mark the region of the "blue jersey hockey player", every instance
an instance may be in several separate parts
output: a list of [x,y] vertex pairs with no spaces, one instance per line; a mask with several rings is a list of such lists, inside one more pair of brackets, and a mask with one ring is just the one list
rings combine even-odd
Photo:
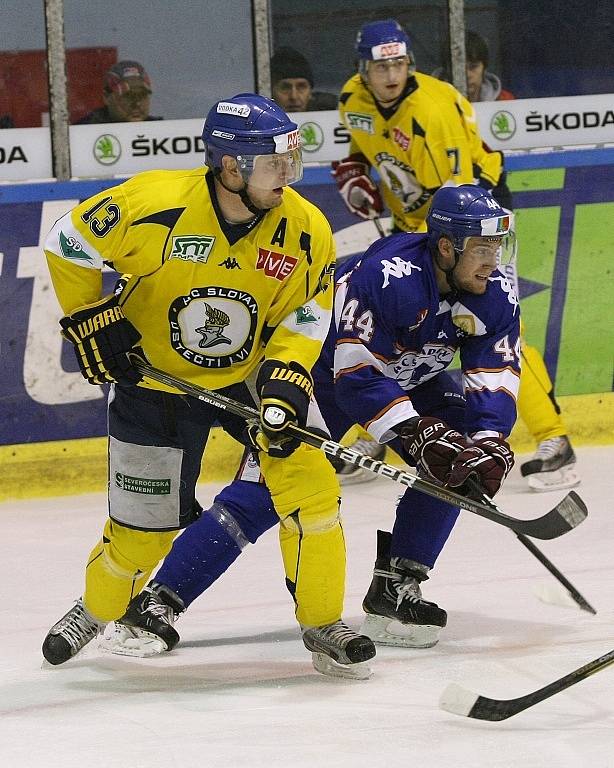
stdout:
[[[427,217],[427,234],[401,233],[375,242],[364,255],[347,260],[336,274],[335,318],[320,357],[313,371],[316,399],[332,437],[338,440],[353,423],[360,423],[379,442],[386,443],[428,477],[470,496],[483,491],[494,497],[513,464],[513,454],[506,440],[514,424],[520,371],[519,306],[512,284],[497,268],[497,262],[513,253],[514,239],[509,212],[501,208],[490,193],[472,184],[437,190]],[[239,479],[219,493],[212,508],[183,533],[145,594],[135,598],[116,628],[112,650],[142,655],[172,648],[179,638],[172,624],[178,612],[205,590],[240,554],[242,547],[276,522],[265,486]],[[427,578],[452,529],[460,510],[408,487],[398,504],[392,533],[379,531],[374,577],[363,604],[366,616],[362,631],[378,643],[411,647],[433,646],[446,622],[446,611],[422,598],[420,584]],[[446,371],[459,350],[463,387]]]

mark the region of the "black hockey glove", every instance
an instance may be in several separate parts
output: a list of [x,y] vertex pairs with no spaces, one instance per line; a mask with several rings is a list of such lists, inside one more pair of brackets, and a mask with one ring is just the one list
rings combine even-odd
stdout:
[[[485,492],[491,499],[497,493],[506,477],[514,465],[514,455],[509,445],[505,440],[495,437],[479,439],[475,444],[468,447],[457,456],[452,465],[451,472],[446,484],[450,488],[470,498],[475,498],[479,501],[480,491]],[[468,482],[469,478],[473,479],[475,483]]]
[[89,383],[97,385],[112,382],[133,386],[143,378],[132,365],[127,355],[141,339],[141,335],[124,314],[118,303],[116,295],[106,297],[95,304],[75,309],[70,315],[63,317],[60,321],[63,336],[73,344],[82,375]]
[[286,364],[275,360],[267,360],[262,365],[257,378],[257,390],[261,399],[260,414],[260,423],[257,428],[248,429],[248,434],[253,444],[258,448],[277,458],[286,458],[300,445],[300,440],[284,435],[284,430],[290,422],[303,427],[306,425],[309,403],[313,390],[313,384],[309,373],[299,365],[295,363]]
[[459,454],[468,446],[467,440],[458,432],[450,427],[443,420],[433,417],[425,416],[412,418],[398,425],[393,429],[401,438],[404,448],[414,460],[426,473],[440,482],[445,483],[454,461]]

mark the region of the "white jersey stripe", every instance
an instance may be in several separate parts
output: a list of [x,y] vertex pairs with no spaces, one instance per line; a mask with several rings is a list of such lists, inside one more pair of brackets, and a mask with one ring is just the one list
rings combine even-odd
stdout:
[[365,424],[364,427],[378,442],[383,443],[390,441],[396,436],[395,432],[391,431],[394,426],[418,415],[409,399],[403,398],[399,398],[391,403],[388,407],[378,413],[375,418]]
[[518,372],[507,366],[506,368],[490,370],[479,369],[467,371],[463,374],[463,385],[465,393],[487,390],[492,392],[501,391],[505,391],[515,400],[517,399],[520,380]]
[[384,372],[385,363],[372,354],[365,346],[355,340],[350,339],[348,340],[339,340],[335,349],[334,362],[334,374],[336,378],[342,372],[349,368],[363,367],[368,365],[372,366],[380,372]]

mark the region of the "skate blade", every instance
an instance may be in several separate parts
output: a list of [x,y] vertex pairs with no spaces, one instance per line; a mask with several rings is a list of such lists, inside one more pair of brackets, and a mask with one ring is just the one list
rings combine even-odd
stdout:
[[98,645],[101,651],[117,655],[137,657],[149,657],[162,654],[168,650],[167,644],[155,634],[136,628],[115,625],[114,629],[103,637]]
[[547,472],[541,472],[529,475],[527,479],[528,484],[532,491],[541,492],[556,491],[575,487],[580,484],[581,480],[574,467],[564,467],[560,469]]
[[366,635],[376,644],[399,647],[416,648],[430,648],[437,644],[442,627],[434,625],[424,625],[404,624],[396,620],[381,616],[367,614],[360,629],[360,633]]
[[315,669],[319,672],[327,676],[345,679],[365,680],[372,676],[372,671],[366,662],[362,662],[351,664],[340,664],[324,653],[312,652],[312,662]]

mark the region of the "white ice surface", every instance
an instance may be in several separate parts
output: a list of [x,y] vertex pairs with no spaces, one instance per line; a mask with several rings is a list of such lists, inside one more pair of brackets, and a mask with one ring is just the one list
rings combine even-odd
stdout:
[[[448,625],[438,646],[427,650],[379,648],[371,680],[363,682],[326,679],[315,672],[300,639],[283,576],[275,531],[248,548],[236,564],[177,624],[183,641],[174,652],[152,660],[106,656],[89,646],[78,658],[58,668],[43,667],[40,646],[47,630],[81,593],[83,563],[102,526],[107,507],[101,495],[0,504],[0,528],[4,553],[1,561],[0,764],[3,768],[159,768],[292,766],[447,768],[614,767],[614,666],[507,721],[491,724],[455,717],[436,706],[445,685],[452,681],[489,697],[512,698],[542,686],[614,648],[614,447],[579,449],[580,491],[590,510],[587,521],[559,540],[536,543],[598,610],[598,615],[542,603],[534,596],[535,585],[552,583],[552,578],[511,533],[486,520],[463,513],[424,593],[449,611]],[[361,622],[361,601],[372,575],[376,528],[390,528],[399,485],[382,479],[346,489],[343,507],[348,553],[348,578],[345,617],[355,627]],[[565,493],[531,494],[515,470],[497,501],[505,513],[532,518],[550,509]],[[202,485],[199,498],[206,505],[216,488]]]

